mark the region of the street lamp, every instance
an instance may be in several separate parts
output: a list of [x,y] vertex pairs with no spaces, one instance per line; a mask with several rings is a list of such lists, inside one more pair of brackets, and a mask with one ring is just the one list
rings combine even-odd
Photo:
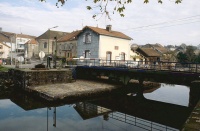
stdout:
[[50,29],[57,28],[59,26],[53,26],[55,27],[48,28],[48,56],[49,54],[49,49],[50,45],[49,47],[50,34]]

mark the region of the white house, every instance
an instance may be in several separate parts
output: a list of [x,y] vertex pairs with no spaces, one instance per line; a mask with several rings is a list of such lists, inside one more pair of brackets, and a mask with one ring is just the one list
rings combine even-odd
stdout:
[[0,57],[1,59],[5,59],[10,56],[10,53],[11,47],[5,44],[0,42]]
[[25,52],[25,43],[32,39],[35,39],[37,37],[33,36],[32,36],[24,34],[16,34],[16,48],[17,52]]
[[97,58],[108,61],[117,60],[129,60],[130,58],[130,43],[132,39],[132,38],[122,33],[123,32],[114,31],[110,28],[112,27],[111,25],[107,25],[105,29],[97,27],[85,26],[82,30],[78,35],[77,52],[77,57],[92,58]]

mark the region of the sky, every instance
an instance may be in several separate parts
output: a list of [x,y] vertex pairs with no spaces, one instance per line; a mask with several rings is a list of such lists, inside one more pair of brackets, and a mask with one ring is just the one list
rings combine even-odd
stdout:
[[101,12],[97,7],[92,10],[87,10],[85,7],[89,5],[93,7],[96,6],[91,0],[67,0],[64,6],[56,7],[56,0],[46,0],[46,2],[41,2],[38,0],[0,0],[0,26],[2,30],[8,32],[21,33],[35,36],[39,36],[50,28],[57,26],[57,28],[50,29],[53,30],[66,32],[70,32],[81,29],[85,26],[92,26],[97,27],[104,28],[108,25],[112,25],[112,30],[119,31],[129,36],[133,39],[130,43],[135,43],[139,45],[143,45],[148,43],[152,44],[159,43],[163,45],[179,45],[183,43],[196,46],[200,44],[200,0],[183,0],[181,4],[175,4],[174,1],[176,0],[163,0],[163,4],[159,4],[156,0],[152,0],[147,4],[142,3],[145,0],[132,0],[133,2],[125,6],[125,16],[121,17],[116,11],[113,15],[112,11],[114,3],[110,2],[108,4],[108,10],[110,10],[110,15],[111,19],[108,19],[105,15],[99,16],[95,19],[92,18],[93,14]]

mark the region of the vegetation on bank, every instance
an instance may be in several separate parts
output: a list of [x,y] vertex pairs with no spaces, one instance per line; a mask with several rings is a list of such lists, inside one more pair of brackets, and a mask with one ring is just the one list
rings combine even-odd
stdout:
[[11,68],[3,67],[1,64],[0,67],[0,72],[5,72],[9,70]]

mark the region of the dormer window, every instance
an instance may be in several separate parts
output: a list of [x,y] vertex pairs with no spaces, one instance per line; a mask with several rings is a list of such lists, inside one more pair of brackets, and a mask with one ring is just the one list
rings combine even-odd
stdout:
[[89,33],[85,33],[87,34],[83,35],[83,42],[86,43],[91,43],[91,34]]

